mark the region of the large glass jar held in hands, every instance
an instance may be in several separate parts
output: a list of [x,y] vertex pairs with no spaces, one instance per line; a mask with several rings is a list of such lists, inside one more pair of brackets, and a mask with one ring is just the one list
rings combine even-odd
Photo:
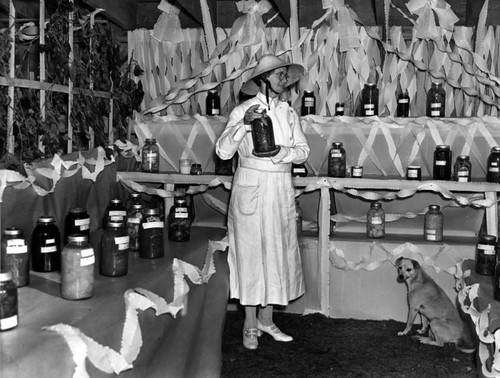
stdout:
[[265,109],[258,109],[254,112],[261,114],[261,117],[257,118],[252,121],[251,133],[254,146],[253,154],[258,157],[268,157],[275,156],[279,152],[280,148],[275,145],[273,126],[272,120],[267,114]]

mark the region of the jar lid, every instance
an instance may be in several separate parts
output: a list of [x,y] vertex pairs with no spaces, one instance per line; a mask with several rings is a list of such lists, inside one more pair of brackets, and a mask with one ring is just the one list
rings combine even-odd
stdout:
[[112,199],[111,199],[110,203],[113,204],[121,204],[121,200],[118,198],[114,198]]
[[491,148],[491,152],[500,152],[500,146],[494,146]]
[[463,160],[469,160],[469,156],[467,155],[460,155],[456,158],[458,159]]
[[383,205],[379,202],[372,202],[371,205],[371,207],[376,208],[378,208],[382,206]]
[[120,228],[124,227],[124,222],[108,221],[107,224],[108,227],[119,228]]
[[187,201],[185,197],[177,197],[175,198],[174,199],[174,204],[179,205],[187,205]]
[[156,139],[154,138],[146,138],[146,143],[156,143]]
[[335,107],[340,107],[338,106],[343,107],[344,106],[344,102],[337,102],[335,105]]
[[10,227],[5,229],[4,228],[3,233],[4,235],[13,236],[17,236],[22,235],[22,230],[14,227]]
[[146,208],[144,212],[146,216],[147,215],[160,215],[160,209],[158,208]]
[[304,94],[314,94],[314,91],[310,90],[304,90]]
[[442,85],[442,82],[438,81],[433,81],[432,84],[434,86],[438,86]]
[[440,205],[432,204],[430,206],[429,204],[429,209],[436,210],[440,210]]
[[487,235],[482,235],[480,238],[481,241],[486,242],[494,242],[492,243],[496,242],[496,237],[493,235],[489,235],[485,234]]
[[420,170],[421,168],[420,166],[416,165],[411,165],[407,167],[408,169],[413,170]]
[[11,271],[4,271],[0,272],[0,281],[3,282],[7,281],[12,280],[13,277]]
[[86,210],[84,208],[76,207],[77,208],[73,208],[69,210],[69,213],[72,214],[82,214],[86,213]]
[[52,216],[41,216],[40,218],[39,216],[37,223],[41,223],[46,224],[53,223],[55,222],[55,218]]
[[130,193],[129,197],[133,199],[136,199],[140,198],[140,194],[138,193],[133,192],[131,193]]
[[210,89],[209,92],[209,93],[213,94],[217,94],[218,92],[216,88],[212,88],[214,89]]
[[86,242],[88,241],[88,237],[86,235],[78,234],[73,234],[68,236],[68,242],[74,242],[72,243],[82,242]]
[[144,207],[144,205],[142,204],[133,204],[132,207],[132,209],[137,210],[143,209]]
[[448,145],[437,145],[436,148],[439,149],[450,149],[450,146]]
[[332,145],[332,147],[339,148],[340,148],[344,145],[343,144],[342,142],[333,142]]

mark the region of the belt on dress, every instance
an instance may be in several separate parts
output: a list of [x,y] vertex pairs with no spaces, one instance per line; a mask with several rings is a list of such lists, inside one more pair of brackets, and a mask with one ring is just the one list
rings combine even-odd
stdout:
[[291,163],[285,163],[275,164],[270,160],[259,159],[247,158],[241,159],[240,157],[239,164],[240,167],[250,169],[262,171],[272,172],[287,173],[291,173]]

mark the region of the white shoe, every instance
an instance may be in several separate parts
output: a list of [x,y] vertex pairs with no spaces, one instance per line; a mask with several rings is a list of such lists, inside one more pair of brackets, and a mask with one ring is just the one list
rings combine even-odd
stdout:
[[253,350],[257,349],[258,345],[258,338],[261,334],[261,331],[256,328],[245,328],[244,326],[243,331],[243,346],[248,349]]
[[257,320],[257,329],[268,334],[272,336],[276,341],[285,342],[289,342],[293,340],[293,337],[284,333],[273,323],[271,325],[267,326],[263,325],[260,321],[261,320]]

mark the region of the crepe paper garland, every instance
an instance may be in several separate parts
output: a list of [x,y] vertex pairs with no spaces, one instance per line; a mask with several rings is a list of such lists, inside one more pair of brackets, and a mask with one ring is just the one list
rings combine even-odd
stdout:
[[480,285],[478,283],[465,287],[459,292],[458,297],[459,302],[463,311],[470,316],[475,326],[475,331],[479,339],[478,353],[481,363],[481,372],[484,377],[496,377],[500,376],[500,329],[496,329],[492,333],[489,328],[489,316],[491,308],[491,303],[481,312],[475,306],[476,300],[479,296],[479,289]]
[[51,326],[43,327],[43,329],[57,333],[64,337],[71,351],[75,365],[74,378],[89,378],[85,365],[86,358],[98,369],[109,374],[118,374],[132,368],[143,344],[142,335],[138,318],[138,310],[143,311],[152,308],[157,316],[168,314],[175,318],[179,312],[185,310],[189,291],[189,286],[184,277],[187,276],[192,283],[198,285],[206,284],[216,271],[213,256],[214,252],[220,250],[224,251],[228,246],[227,238],[217,242],[209,241],[204,264],[201,269],[174,257],[172,266],[174,279],[174,292],[173,301],[168,303],[161,297],[147,290],[139,288],[127,290],[124,294],[126,313],[121,342],[121,347],[119,352],[98,343],[75,327],[64,324],[58,324]]

